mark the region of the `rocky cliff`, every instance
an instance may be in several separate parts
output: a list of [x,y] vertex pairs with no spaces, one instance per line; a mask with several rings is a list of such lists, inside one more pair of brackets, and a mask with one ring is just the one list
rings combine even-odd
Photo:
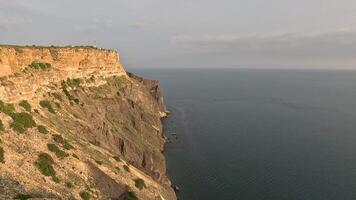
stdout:
[[165,117],[166,111],[157,81],[143,79],[125,71],[115,51],[99,49],[91,47],[34,47],[0,46],[0,199],[27,198],[78,199],[147,199],[174,200],[176,198],[166,174],[165,158],[162,153],[165,141],[162,131],[161,117]]

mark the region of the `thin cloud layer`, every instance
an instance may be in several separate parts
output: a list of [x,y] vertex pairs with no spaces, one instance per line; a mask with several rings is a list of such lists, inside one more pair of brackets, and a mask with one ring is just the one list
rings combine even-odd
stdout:
[[320,0],[258,0],[252,1],[236,0],[208,1],[210,0],[176,1],[150,0],[145,1],[131,0],[109,0],[104,2],[92,0],[38,0],[34,1],[26,0],[0,0],[0,43],[55,45],[80,44],[96,45],[102,47],[120,50],[121,57],[127,66],[140,67],[248,67],[323,68],[356,68],[354,55],[356,54],[356,11],[356,1],[350,0],[345,0],[341,3],[337,0],[331,0],[327,2]]

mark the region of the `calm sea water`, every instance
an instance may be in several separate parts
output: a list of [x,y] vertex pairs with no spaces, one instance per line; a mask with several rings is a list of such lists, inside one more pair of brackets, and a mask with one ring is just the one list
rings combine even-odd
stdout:
[[160,80],[168,108],[173,113],[165,122],[166,133],[172,142],[168,144],[166,152],[168,168],[168,173],[174,184],[180,187],[179,197],[183,200],[344,200],[356,199],[356,71],[249,70],[133,70],[149,78]]

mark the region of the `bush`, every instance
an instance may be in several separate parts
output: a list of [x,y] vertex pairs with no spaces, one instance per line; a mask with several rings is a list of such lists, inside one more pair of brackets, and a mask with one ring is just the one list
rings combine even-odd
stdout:
[[54,144],[47,144],[48,150],[54,153],[55,153],[55,154],[58,158],[62,159],[68,156],[68,154],[60,149]]
[[141,190],[146,187],[145,183],[143,179],[138,178],[134,180],[135,182],[136,189],[137,188]]
[[66,182],[65,185],[67,188],[72,188],[73,186],[74,185],[70,182]]
[[36,160],[35,164],[39,171],[45,176],[51,176],[53,180],[59,179],[56,177],[56,173],[53,167],[54,161],[50,155],[46,153],[40,153],[38,156],[37,160]]
[[47,134],[48,132],[48,131],[45,126],[42,125],[38,125],[37,128],[38,131],[43,134]]
[[19,106],[23,107],[26,111],[31,112],[32,108],[30,104],[27,100],[22,100],[19,104]]
[[90,200],[91,196],[87,191],[83,191],[80,193],[80,197],[84,200]]
[[51,68],[51,64],[47,63],[37,62],[32,62],[29,66],[29,67],[37,70],[39,69],[43,70]]
[[97,160],[94,161],[99,165],[102,165],[103,163],[103,161]]
[[0,148],[0,163],[5,163],[4,152],[3,148],[1,146]]
[[47,109],[49,112],[54,113],[55,113],[55,111],[52,106],[50,102],[47,100],[43,100],[41,101],[40,102],[40,106]]
[[73,157],[79,160],[79,158],[76,154],[72,154]]
[[76,78],[77,79],[72,79],[68,78],[65,82],[64,79],[61,83],[63,89],[64,88],[69,87],[73,89],[79,87],[80,87],[80,79]]
[[[73,89],[78,88],[76,87],[80,87],[80,79],[69,79],[69,77],[66,81],[64,80],[61,82],[62,90],[69,100],[69,101],[73,101],[77,104],[79,104],[79,99],[72,95],[71,95],[67,89],[67,87],[69,87]],[[72,102],[71,103],[72,105]]]
[[34,197],[31,195],[22,194],[18,194],[15,198],[14,196],[14,199],[25,200],[32,198]]
[[14,105],[12,104],[4,103],[1,99],[0,101],[0,112],[5,113],[3,114],[11,115],[15,110]]
[[62,145],[63,148],[68,150],[73,149],[75,148],[65,139],[60,135],[56,134],[55,133],[52,137],[54,141]]
[[126,165],[123,166],[123,167],[125,171],[130,172],[130,168]]
[[0,122],[0,131],[4,131],[5,130],[4,125],[1,119]]
[[11,123],[11,128],[19,133],[23,133],[29,128],[35,127],[36,125],[36,124],[31,115],[27,113],[23,112],[19,113],[13,113],[10,115],[13,120],[12,125]]
[[121,161],[120,157],[116,156],[113,156],[113,159],[119,162]]
[[138,200],[138,199],[135,193],[131,191],[130,191],[126,193],[123,200]]

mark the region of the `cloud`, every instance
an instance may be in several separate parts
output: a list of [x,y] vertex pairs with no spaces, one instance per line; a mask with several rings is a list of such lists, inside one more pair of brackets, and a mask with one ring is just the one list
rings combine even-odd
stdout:
[[356,51],[356,31],[348,29],[344,29],[340,31],[331,33],[315,34],[287,34],[263,36],[249,36],[219,35],[204,35],[199,37],[187,36],[176,36],[171,39],[172,43],[179,47],[184,48],[191,49],[192,51],[209,53],[230,55],[233,54],[240,56],[246,56],[249,58],[257,58],[284,59],[290,59],[294,60],[301,59],[319,59],[332,60],[355,59]]
[[330,33],[308,33],[310,34],[295,33],[271,35],[260,36],[256,35],[243,36],[231,35],[206,35],[198,36],[184,35],[176,36],[171,39],[171,43],[177,48],[186,51],[186,55],[191,55],[191,60],[202,60],[204,57],[204,64],[209,65],[223,64],[230,65],[243,65],[264,66],[268,65],[279,66],[286,66],[291,65],[295,66],[320,67],[356,67],[356,30],[348,28],[343,28],[338,31]]
[[19,27],[23,25],[32,23],[32,19],[20,17],[1,17],[0,15],[0,29],[3,30],[8,30],[14,28]]

